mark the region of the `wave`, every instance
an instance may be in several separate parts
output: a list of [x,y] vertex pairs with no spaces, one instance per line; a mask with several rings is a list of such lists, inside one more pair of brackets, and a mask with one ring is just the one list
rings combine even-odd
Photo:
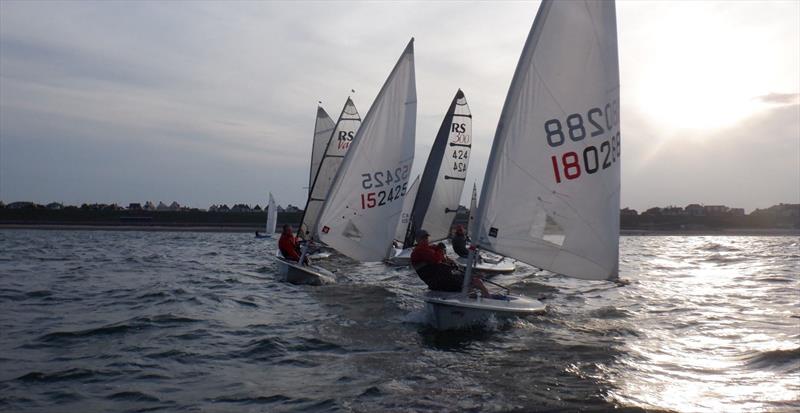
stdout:
[[792,349],[784,349],[759,352],[741,357],[747,367],[758,369],[776,369],[794,371],[800,371],[800,347]]
[[226,403],[249,404],[265,404],[284,403],[293,401],[295,399],[279,394],[275,394],[277,395],[265,396],[250,397],[235,395],[227,396],[223,396],[207,400],[216,403]]
[[631,313],[624,309],[619,309],[613,306],[607,306],[594,310],[589,313],[592,317],[603,319],[616,319],[627,318],[631,317]]
[[748,260],[748,258],[744,256],[728,256],[720,254],[713,254],[700,259],[699,261],[703,261],[713,263],[723,264],[734,263],[740,262]]
[[16,378],[16,380],[27,382],[52,382],[76,380],[80,380],[98,377],[116,375],[115,373],[105,372],[80,368],[73,368],[65,370],[47,373],[41,372],[31,372]]
[[156,402],[160,402],[159,398],[137,391],[125,391],[121,392],[115,393],[105,397],[109,400],[135,401]]
[[707,242],[702,245],[698,248],[701,250],[717,252],[737,252],[741,251],[741,249],[734,247],[713,242]]
[[65,339],[70,339],[94,337],[123,334],[131,330],[140,331],[146,328],[165,324],[188,323],[194,323],[202,320],[170,314],[159,314],[161,315],[137,317],[123,322],[106,325],[96,328],[74,331],[60,331],[49,333],[39,337],[39,341],[47,343],[63,341]]

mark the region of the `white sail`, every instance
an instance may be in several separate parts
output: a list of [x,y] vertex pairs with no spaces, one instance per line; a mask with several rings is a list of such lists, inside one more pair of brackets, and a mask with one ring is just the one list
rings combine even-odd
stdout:
[[314,180],[325,150],[326,146],[329,141],[335,125],[333,121],[325,110],[320,105],[317,112],[314,135],[312,146],[311,162],[308,188],[310,195]]
[[477,188],[475,183],[473,183],[473,188],[470,203],[466,229],[467,235],[475,233],[475,222],[477,214]]
[[318,228],[316,227],[322,208],[334,179],[354,138],[361,123],[361,118],[352,100],[348,97],[333,131],[329,136],[320,162],[318,171],[312,182],[311,188],[302,219],[299,234],[303,239],[318,239]]
[[462,91],[458,90],[450,105],[438,132],[424,169],[412,210],[410,228],[405,239],[404,248],[411,248],[415,240],[414,234],[421,229],[425,229],[429,234],[431,240],[441,240],[449,237],[452,223],[457,211],[466,176],[470,156],[472,137],[472,122],[470,110]]
[[401,242],[405,239],[409,226],[411,213],[416,196],[419,182],[419,176],[417,176],[408,189],[404,199],[400,217],[395,234],[394,240]]
[[265,232],[266,230],[266,235],[271,236],[275,234],[277,225],[277,209],[273,196],[270,191],[269,196],[269,201],[267,213],[267,218]]
[[416,94],[413,43],[413,38],[402,54],[369,110],[360,127],[330,191],[318,224],[320,240],[344,254],[359,261],[377,261],[384,258],[395,233],[402,207],[414,154],[416,114]]
[[[619,82],[615,6],[613,1],[557,1],[543,0],[527,40],[511,84],[498,125],[482,189],[478,218],[478,243],[482,247],[561,274],[583,279],[612,279],[617,277],[618,259],[620,180]],[[560,229],[564,238],[548,238],[546,229]]]

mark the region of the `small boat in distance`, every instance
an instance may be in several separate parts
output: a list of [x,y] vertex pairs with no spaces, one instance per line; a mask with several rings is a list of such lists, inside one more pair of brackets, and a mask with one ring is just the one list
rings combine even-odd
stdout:
[[265,227],[265,232],[262,234],[256,230],[255,234],[256,238],[273,238],[276,231],[277,223],[277,208],[272,194],[270,191],[269,196],[269,201],[268,205],[266,209],[267,215]]
[[[620,175],[619,75],[615,3],[611,1],[564,1],[542,0],[512,80],[498,124],[484,179],[474,228],[470,229],[475,240],[460,293],[430,293],[424,297],[429,321],[437,329],[460,328],[482,323],[491,318],[501,319],[545,312],[545,305],[535,299],[507,294],[500,297],[470,296],[467,292],[471,279],[476,248],[511,257],[558,274],[587,280],[612,280],[618,277]],[[548,228],[560,229],[562,235],[556,238],[546,232]]]

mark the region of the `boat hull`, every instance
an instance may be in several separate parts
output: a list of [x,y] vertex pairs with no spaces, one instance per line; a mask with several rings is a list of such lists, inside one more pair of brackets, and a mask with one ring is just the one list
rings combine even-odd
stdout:
[[[511,259],[503,257],[499,257],[499,259],[494,259],[486,257],[474,266],[474,269],[479,272],[497,274],[510,273],[516,271],[516,265]],[[464,269],[467,264],[467,258],[460,257],[454,260],[460,268]]]
[[410,257],[413,250],[412,248],[403,249],[395,248],[393,251],[394,255],[384,261],[388,264],[395,266],[406,266],[411,264]]
[[503,299],[481,298],[470,298],[461,293],[453,293],[430,291],[424,297],[428,323],[437,330],[445,330],[469,328],[486,324],[492,318],[499,321],[506,319],[546,313],[546,306],[537,300],[521,296],[508,295]]
[[313,265],[307,266],[303,266],[296,263],[287,261],[281,258],[278,258],[279,275],[282,281],[300,285],[315,285],[332,284],[336,282],[334,274],[323,268]]

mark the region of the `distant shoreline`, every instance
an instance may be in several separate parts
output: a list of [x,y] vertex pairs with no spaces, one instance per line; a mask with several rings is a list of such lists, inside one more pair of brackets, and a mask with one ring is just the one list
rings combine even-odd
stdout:
[[[211,225],[161,224],[157,225],[91,224],[0,224],[0,230],[26,229],[41,230],[81,230],[104,231],[137,231],[160,232],[214,232],[247,233],[264,232],[264,226],[248,225]],[[624,229],[620,230],[620,235],[625,236],[800,236],[800,229],[772,228],[731,228],[727,229],[666,230],[638,230]]]

